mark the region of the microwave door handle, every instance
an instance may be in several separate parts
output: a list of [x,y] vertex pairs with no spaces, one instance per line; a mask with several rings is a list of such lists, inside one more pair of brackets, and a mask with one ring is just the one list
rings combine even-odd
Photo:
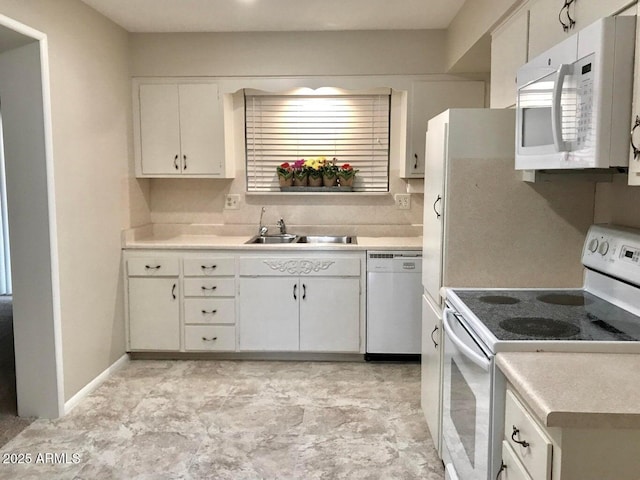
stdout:
[[557,152],[563,152],[568,151],[568,147],[562,138],[562,107],[561,103],[562,97],[562,89],[564,82],[564,80],[570,69],[570,65],[566,64],[561,64],[557,70],[552,95],[552,129],[554,145]]
[[450,315],[453,315],[453,310],[448,307],[446,307],[443,314],[443,324],[445,335],[448,335],[450,339],[463,354],[467,358],[472,362],[485,371],[489,372],[491,363],[486,357],[479,355],[463,342],[460,338],[456,336],[450,322]]

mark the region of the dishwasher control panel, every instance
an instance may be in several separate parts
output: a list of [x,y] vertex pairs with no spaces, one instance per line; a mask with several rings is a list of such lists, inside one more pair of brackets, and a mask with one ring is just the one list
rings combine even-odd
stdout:
[[367,254],[367,272],[382,272],[397,273],[401,272],[414,273],[420,273],[422,270],[422,251],[369,251]]

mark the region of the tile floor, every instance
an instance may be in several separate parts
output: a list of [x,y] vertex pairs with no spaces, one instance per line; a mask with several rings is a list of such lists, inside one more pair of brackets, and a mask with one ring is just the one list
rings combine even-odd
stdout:
[[[430,440],[419,404],[420,388],[420,369],[418,364],[240,361],[157,361],[135,360],[117,372],[65,417],[54,421],[37,420],[0,450],[0,471],[0,479],[214,479],[218,480],[299,479],[330,479],[443,480],[443,469]],[[10,463],[19,459],[11,454],[32,455],[30,464]]]

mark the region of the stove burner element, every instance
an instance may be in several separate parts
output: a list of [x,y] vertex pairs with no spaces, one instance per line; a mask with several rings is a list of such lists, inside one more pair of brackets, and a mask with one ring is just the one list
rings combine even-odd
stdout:
[[501,304],[506,305],[511,304],[515,304],[520,302],[520,300],[509,296],[489,295],[491,296],[484,296],[479,298],[479,300],[485,303],[492,304]]
[[542,295],[536,298],[541,302],[555,305],[572,306],[583,306],[586,304],[592,303],[587,299],[586,299],[582,293],[577,294],[548,294]]
[[580,328],[568,322],[541,317],[515,317],[500,321],[499,326],[505,330],[517,334],[549,339],[570,337],[580,333]]

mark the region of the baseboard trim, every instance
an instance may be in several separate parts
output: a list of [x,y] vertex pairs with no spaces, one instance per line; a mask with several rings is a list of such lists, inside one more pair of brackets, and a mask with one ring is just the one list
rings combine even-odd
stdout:
[[104,382],[112,374],[126,365],[129,361],[129,354],[125,354],[117,360],[79,391],[64,404],[64,408],[65,416],[74,408],[87,396]]

